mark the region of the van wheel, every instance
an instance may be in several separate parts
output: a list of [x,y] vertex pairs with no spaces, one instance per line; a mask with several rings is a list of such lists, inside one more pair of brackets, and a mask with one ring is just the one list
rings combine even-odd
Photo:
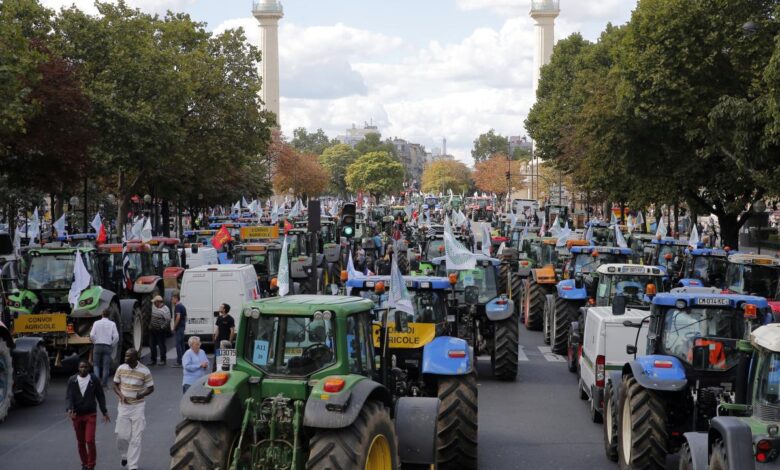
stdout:
[[611,381],[608,381],[605,388],[604,401],[603,432],[605,453],[607,458],[612,461],[617,461],[618,457],[617,445],[618,421],[618,404],[617,389],[613,385]]

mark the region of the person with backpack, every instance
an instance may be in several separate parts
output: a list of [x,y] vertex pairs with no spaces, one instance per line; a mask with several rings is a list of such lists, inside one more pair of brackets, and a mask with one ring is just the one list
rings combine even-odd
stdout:
[[171,316],[169,308],[165,305],[162,297],[158,295],[153,298],[153,303],[151,311],[150,332],[150,339],[151,359],[150,366],[157,366],[157,357],[159,351],[160,361],[160,365],[165,365],[167,352],[166,347],[166,338],[171,326]]

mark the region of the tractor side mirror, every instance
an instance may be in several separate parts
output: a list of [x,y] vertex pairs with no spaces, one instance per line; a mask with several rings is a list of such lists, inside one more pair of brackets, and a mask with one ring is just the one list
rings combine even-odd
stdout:
[[479,286],[466,286],[464,294],[464,300],[467,305],[475,305],[479,303]]
[[395,310],[395,331],[401,333],[407,333],[410,331],[409,326],[409,313],[399,310]]
[[612,302],[612,314],[615,316],[620,316],[625,314],[626,307],[627,303],[627,298],[623,295],[616,295]]
[[637,348],[635,345],[629,344],[627,345],[626,346],[626,353],[629,355],[635,355],[637,352]]

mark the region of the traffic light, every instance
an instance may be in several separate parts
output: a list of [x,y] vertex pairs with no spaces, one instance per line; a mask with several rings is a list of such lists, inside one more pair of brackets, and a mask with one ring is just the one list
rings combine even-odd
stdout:
[[353,238],[355,234],[355,218],[356,208],[354,203],[345,203],[342,208],[341,231],[341,235],[346,238],[349,239]]

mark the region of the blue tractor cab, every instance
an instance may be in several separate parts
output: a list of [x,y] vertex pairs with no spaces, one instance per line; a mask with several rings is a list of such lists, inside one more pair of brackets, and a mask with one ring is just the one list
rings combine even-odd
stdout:
[[[477,392],[474,351],[465,340],[458,338],[454,312],[455,306],[449,301],[452,285],[447,277],[415,276],[404,276],[403,279],[413,307],[413,315],[407,316],[408,326],[403,331],[393,328],[389,329],[386,344],[390,350],[388,355],[393,357],[392,370],[381,372],[387,374],[386,386],[397,396],[417,396],[438,397],[441,402],[437,437],[438,463],[449,468],[477,469]],[[382,317],[381,313],[389,309],[387,292],[393,288],[390,276],[367,276],[347,281],[346,285],[351,295],[362,297],[374,302],[377,319]],[[381,347],[380,328],[376,323],[373,330],[375,348]],[[453,407],[465,407],[472,411],[456,418],[452,412]]]
[[590,241],[591,244],[597,246],[607,246],[609,243],[610,235],[612,230],[608,224],[602,221],[593,220],[586,223],[585,227],[586,231],[592,228],[592,237]]
[[66,234],[56,237],[54,241],[46,245],[54,247],[58,245],[63,247],[67,246],[74,247],[95,247],[96,243],[97,235],[96,233],[75,233],[71,234]]
[[[744,341],[756,324],[771,320],[771,310],[765,298],[747,295],[721,294],[717,288],[679,288],[667,293],[657,294],[653,299],[649,321],[646,352],[636,351],[635,345],[628,345],[627,350],[635,356],[618,371],[610,372],[605,393],[605,448],[610,459],[619,459],[621,468],[662,468],[667,455],[678,451],[683,443],[685,432],[708,429],[710,420],[717,416],[719,404],[733,402],[737,385],[738,371],[746,357],[741,351]],[[613,315],[621,315],[621,304],[613,306]],[[624,325],[640,328],[641,324],[628,322]]]
[[681,287],[690,286],[696,287],[700,286],[709,287],[725,288],[725,282],[728,263],[728,257],[729,253],[724,250],[717,248],[697,248],[686,250],[684,260],[677,285]]

